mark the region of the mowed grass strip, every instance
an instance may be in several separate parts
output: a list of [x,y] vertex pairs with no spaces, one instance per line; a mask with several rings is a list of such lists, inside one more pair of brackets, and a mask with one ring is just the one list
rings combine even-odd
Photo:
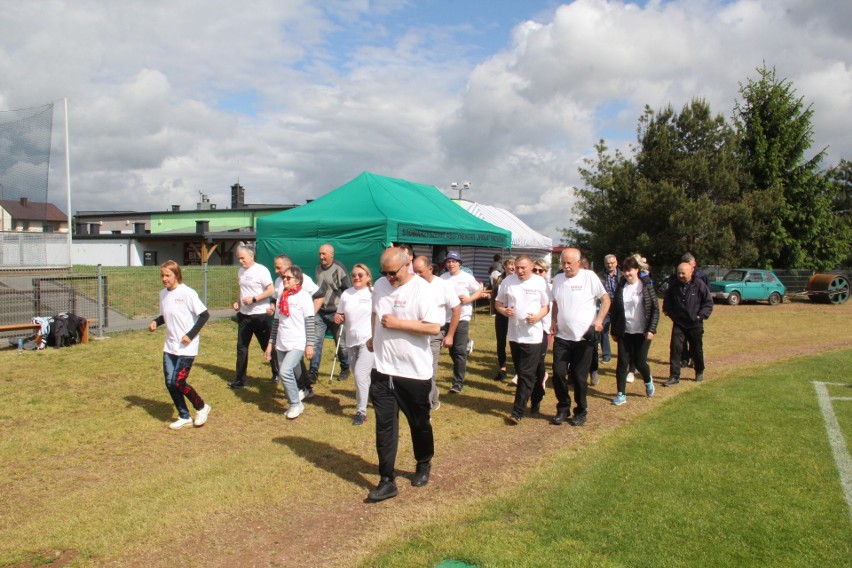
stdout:
[[[560,456],[542,472],[507,497],[488,502],[471,515],[409,533],[388,552],[363,562],[364,566],[434,566],[446,558],[482,566],[848,566],[852,553],[852,517],[845,501],[812,382],[816,380],[846,383],[846,387],[834,387],[833,396],[847,396],[852,382],[852,351],[841,351],[761,369],[751,369],[670,400],[627,427],[613,431],[596,446]],[[840,400],[833,402],[847,441],[852,439],[851,402]]]
[[[211,322],[202,331],[202,345],[189,381],[214,408],[206,427],[172,432],[166,426],[178,416],[162,382],[163,330],[126,332],[83,346],[18,355],[12,348],[0,352],[0,565],[22,563],[55,551],[72,551],[76,565],[100,565],[126,558],[150,558],[151,552],[178,542],[198,542],[228,550],[243,543],[245,523],[286,512],[292,517],[307,511],[335,511],[341,503],[360,502],[377,480],[373,414],[363,428],[350,426],[354,407],[353,380],[327,385],[333,346],[326,340],[320,384],[304,415],[295,421],[284,420],[284,393],[269,381],[269,369],[255,343],[249,355],[249,388],[233,391],[226,386],[234,374],[236,326],[232,321]],[[707,380],[700,390],[729,375],[732,368],[761,360],[762,348],[785,355],[825,345],[849,345],[849,337],[830,330],[847,330],[852,302],[840,306],[799,304],[718,306],[706,329]],[[444,352],[439,373],[443,404],[433,419],[437,448],[435,478],[442,477],[441,465],[450,456],[463,454],[484,435],[500,435],[511,407],[512,388],[490,380],[496,370],[493,319],[481,307],[471,326],[476,345],[468,365],[467,387],[459,397],[446,396],[452,364]],[[614,393],[613,364],[603,366],[588,433],[610,415],[626,426],[636,414],[662,406],[670,389],[659,389],[659,396],[645,401],[638,383],[628,389],[629,404],[612,412],[608,402]],[[658,382],[666,377],[669,324],[664,318],[651,352],[652,367]],[[371,528],[369,543],[358,551],[406,531],[406,522],[388,522]],[[397,468],[402,472],[414,470],[409,441],[404,425]],[[526,421],[521,427],[531,438],[552,427],[544,419]],[[453,518],[457,511],[440,499],[429,517]],[[457,505],[479,501],[479,495],[468,494],[448,500]],[[675,394],[695,389],[690,370]],[[571,455],[588,450],[569,442],[562,450]],[[554,411],[552,390],[543,404],[546,414]],[[156,556],[145,565],[165,565],[169,556]],[[428,491],[442,491],[438,481]],[[508,542],[496,533],[496,542]]]

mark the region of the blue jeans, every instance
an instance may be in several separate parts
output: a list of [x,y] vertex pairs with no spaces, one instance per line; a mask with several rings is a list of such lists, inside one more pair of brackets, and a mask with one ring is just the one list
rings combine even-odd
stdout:
[[[315,319],[316,340],[315,347],[315,352],[310,364],[310,369],[318,371],[321,363],[323,344],[327,330],[331,329],[335,344],[340,336],[340,326],[334,323],[335,312],[317,312]],[[341,337],[338,353],[338,357],[340,361],[341,369],[344,370],[349,368],[349,363],[347,349],[345,343],[345,337]]]
[[294,349],[289,351],[274,351],[278,358],[279,370],[279,376],[282,382],[288,401],[292,405],[299,404],[299,388],[297,384],[295,369],[299,366],[304,354],[304,350],[298,350]]
[[609,335],[610,335],[610,329],[611,323],[609,314],[607,315],[603,324],[602,332],[600,338],[601,352],[604,362],[607,362],[611,360],[611,347]]
[[466,367],[468,352],[469,328],[470,322],[466,320],[458,323],[453,340],[453,345],[450,349],[450,354],[453,365],[453,385],[463,386],[466,373]]

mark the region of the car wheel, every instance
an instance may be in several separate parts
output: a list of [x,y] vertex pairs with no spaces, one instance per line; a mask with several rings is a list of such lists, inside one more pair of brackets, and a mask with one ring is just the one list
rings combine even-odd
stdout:
[[781,295],[777,292],[772,292],[769,296],[768,300],[770,305],[777,305],[781,303],[782,303],[783,299]]
[[727,300],[729,305],[734,306],[738,305],[741,301],[741,297],[739,293],[735,291],[731,292]]

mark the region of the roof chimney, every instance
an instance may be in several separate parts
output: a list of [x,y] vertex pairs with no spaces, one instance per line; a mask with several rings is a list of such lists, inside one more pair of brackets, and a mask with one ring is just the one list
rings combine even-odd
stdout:
[[21,197],[20,199],[20,203],[23,207],[27,207],[28,205],[28,198],[26,197]]
[[245,207],[245,188],[238,183],[237,183],[230,187],[232,191],[231,208],[234,209],[239,209]]

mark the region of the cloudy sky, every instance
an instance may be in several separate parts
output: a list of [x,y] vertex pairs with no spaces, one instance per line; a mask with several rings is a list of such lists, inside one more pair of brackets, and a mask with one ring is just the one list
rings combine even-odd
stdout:
[[704,97],[715,112],[730,117],[739,88],[764,63],[792,82],[806,103],[814,105],[815,150],[829,146],[827,167],[852,154],[852,3],[833,0],[697,0],[633,2],[585,0],[563,3],[550,0],[230,0],[33,0],[6,3],[0,17],[0,110],[27,108],[68,97],[71,146],[72,209],[162,210],[174,203],[193,209],[202,191],[222,208],[230,205],[229,187],[239,178],[249,203],[304,203],[366,171],[438,186],[449,195],[451,182],[472,182],[464,198],[510,209],[539,231],[555,238],[572,220],[573,187],[581,182],[576,171],[601,137],[613,148],[628,148],[644,105],[680,108],[693,98]]

